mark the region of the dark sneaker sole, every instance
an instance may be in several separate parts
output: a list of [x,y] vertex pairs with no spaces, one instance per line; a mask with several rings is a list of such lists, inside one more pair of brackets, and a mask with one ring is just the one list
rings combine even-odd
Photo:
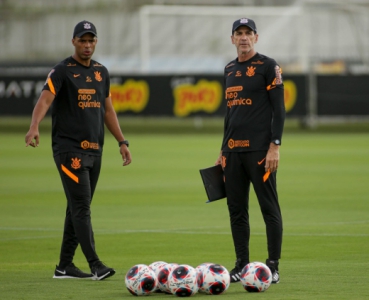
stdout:
[[236,281],[231,280],[230,283],[235,283],[240,282],[240,280]]
[[88,279],[90,280],[94,278],[92,276],[88,277],[75,277],[67,275],[57,276],[56,277],[54,274],[53,279]]
[[103,280],[114,275],[115,274],[115,270],[111,270],[106,273],[98,277],[97,275],[93,275],[92,280]]

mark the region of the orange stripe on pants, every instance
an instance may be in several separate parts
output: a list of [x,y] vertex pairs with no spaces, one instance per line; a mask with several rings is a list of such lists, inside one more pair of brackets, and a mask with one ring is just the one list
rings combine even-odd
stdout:
[[61,168],[64,173],[73,180],[77,183],[79,183],[79,178],[71,172],[63,165],[61,163]]

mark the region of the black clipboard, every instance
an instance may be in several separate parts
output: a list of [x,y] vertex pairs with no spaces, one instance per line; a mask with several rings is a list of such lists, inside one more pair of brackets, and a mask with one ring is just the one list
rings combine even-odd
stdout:
[[207,203],[215,201],[226,197],[226,194],[224,181],[223,176],[223,171],[221,165],[216,165],[211,167],[199,170],[205,189],[208,199]]

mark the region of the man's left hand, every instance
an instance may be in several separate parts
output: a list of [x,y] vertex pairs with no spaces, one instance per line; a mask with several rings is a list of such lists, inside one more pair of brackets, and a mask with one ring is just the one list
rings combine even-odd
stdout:
[[126,166],[130,164],[132,160],[130,151],[129,150],[127,146],[126,145],[122,145],[120,148],[120,152],[122,156],[123,162],[123,166]]
[[266,156],[265,167],[265,171],[275,172],[278,168],[279,162],[279,147],[281,146],[276,145],[273,143],[271,143],[268,151]]

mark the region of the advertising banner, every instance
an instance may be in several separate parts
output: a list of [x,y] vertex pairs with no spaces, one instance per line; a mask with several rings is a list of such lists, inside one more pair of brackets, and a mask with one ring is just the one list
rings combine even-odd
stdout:
[[[111,76],[111,91],[113,104],[118,115],[132,115],[160,117],[161,116],[177,117],[181,118],[197,116],[224,116],[225,110],[223,83],[223,77],[219,75],[205,75],[198,75],[183,76],[159,75],[138,76],[116,75]],[[23,115],[30,116],[47,77],[46,72],[44,76],[31,74],[0,76],[0,115]],[[306,116],[306,102],[307,78],[303,75],[297,76],[284,76],[285,94],[285,101],[287,116]]]
[[26,76],[12,76],[0,77],[0,115],[12,115],[17,116],[22,115],[26,115],[30,116],[32,114],[33,108],[39,96],[46,79],[47,73],[44,77]]
[[[148,76],[112,77],[111,93],[114,107],[118,114],[126,114],[131,115],[137,114],[149,116],[173,116],[177,117],[200,116],[223,116],[226,108],[224,100],[223,81],[223,76],[199,75],[192,76]],[[285,87],[285,102],[287,115],[294,116],[304,116],[306,113],[306,76],[285,77],[284,83]]]
[[318,115],[323,116],[333,116],[337,115],[346,116],[358,116],[369,115],[369,76],[365,75],[357,76],[337,76],[327,75],[325,76],[318,76],[317,80],[318,90]]

